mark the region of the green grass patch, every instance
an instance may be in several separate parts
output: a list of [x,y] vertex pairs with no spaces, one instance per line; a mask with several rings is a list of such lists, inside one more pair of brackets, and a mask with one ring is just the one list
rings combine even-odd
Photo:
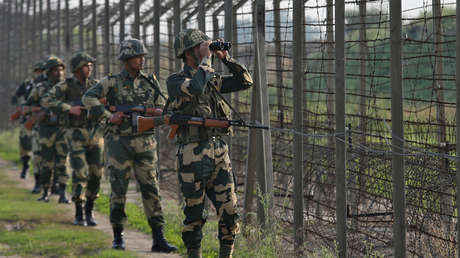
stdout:
[[33,256],[60,257],[136,257],[134,253],[126,251],[125,252],[115,251],[107,248],[111,246],[111,236],[93,228],[79,227],[70,224],[71,218],[67,216],[63,215],[67,206],[58,205],[50,203],[42,203],[36,201],[37,196],[29,193],[29,190],[23,189],[18,187],[16,182],[7,179],[4,170],[0,170],[0,255],[11,255],[28,257]]
[[19,128],[15,128],[17,129],[6,131],[4,131],[0,133],[0,158],[6,160],[15,162],[18,166],[20,164],[19,149]]

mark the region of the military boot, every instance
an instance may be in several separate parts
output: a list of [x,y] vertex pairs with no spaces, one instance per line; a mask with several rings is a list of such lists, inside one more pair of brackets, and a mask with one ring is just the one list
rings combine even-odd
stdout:
[[65,188],[66,190],[66,184],[59,184],[59,196],[60,194],[58,202],[59,203],[69,204],[70,202],[71,201],[66,198]]
[[219,252],[219,258],[232,258],[233,249],[233,245],[229,245],[223,244],[221,242]]
[[83,218],[83,211],[82,202],[75,202],[75,218],[74,225],[83,226],[85,226],[85,222]]
[[113,225],[113,231],[114,239],[112,243],[112,249],[123,250],[125,250],[125,243],[123,237],[123,225]]
[[41,188],[40,185],[40,176],[37,172],[37,174],[34,174],[35,184],[34,183],[34,188],[32,189],[32,193],[36,194],[40,193]]
[[25,156],[21,158],[22,160],[22,170],[20,176],[20,178],[25,179],[27,175],[27,172],[29,168],[29,162],[30,158],[29,156]]
[[153,242],[151,250],[153,252],[157,252],[168,253],[172,252],[177,251],[177,247],[168,243],[168,241],[164,238],[163,227],[161,226],[159,227],[152,228],[152,234]]
[[48,202],[49,202],[48,189],[49,188],[44,187],[43,190],[42,196],[38,199],[37,200],[37,201]]
[[94,204],[94,200],[87,199],[85,206],[85,213],[87,226],[96,226],[97,224],[98,223],[94,220],[92,212],[93,210]]
[[200,258],[202,257],[201,252],[201,248],[191,248],[193,249],[188,249],[187,252],[188,258]]

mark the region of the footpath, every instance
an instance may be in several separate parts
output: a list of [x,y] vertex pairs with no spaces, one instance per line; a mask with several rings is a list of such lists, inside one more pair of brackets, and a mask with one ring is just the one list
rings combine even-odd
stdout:
[[[125,231],[125,239],[127,252],[113,251],[117,257],[122,257],[134,255],[136,257],[148,257],[169,258],[182,257],[178,254],[172,254],[152,253],[150,250],[152,244],[152,240],[151,236],[139,231],[128,228]],[[0,160],[0,178],[3,178],[4,183],[13,182],[14,187],[29,190],[33,188],[33,179],[30,175],[24,180],[19,178],[19,168],[15,167],[10,161]],[[56,221],[72,226],[72,224],[74,217],[74,208],[73,204],[68,205],[64,204],[57,204],[57,196],[53,195],[50,199],[50,202],[44,205],[54,206],[60,213],[55,215],[60,218],[49,223],[56,223]],[[105,240],[103,244],[109,244],[106,248],[110,248],[110,240],[112,239],[112,229],[107,215],[95,212],[95,218],[98,223],[98,225],[94,227],[87,227],[83,230],[87,229],[90,232],[94,230],[102,232]],[[8,246],[4,244],[0,244],[0,257],[3,254],[2,250],[7,250]],[[1,230],[2,222],[9,221],[0,218],[0,232]],[[38,198],[40,196],[30,193],[31,196]],[[21,255],[17,256],[7,256],[10,257],[21,257]],[[105,255],[109,258],[112,254]],[[93,250],[94,254],[98,250]],[[108,249],[108,253],[113,252]],[[45,254],[45,256],[49,256],[49,254]],[[0,236],[0,243],[1,241],[1,234]]]

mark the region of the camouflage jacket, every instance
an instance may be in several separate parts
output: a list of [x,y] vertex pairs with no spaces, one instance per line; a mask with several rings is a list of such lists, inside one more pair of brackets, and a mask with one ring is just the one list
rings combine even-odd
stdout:
[[71,77],[54,85],[49,91],[45,93],[40,102],[44,107],[49,109],[58,115],[61,119],[65,120],[65,124],[71,127],[89,127],[87,116],[87,112],[83,109],[80,116],[75,116],[68,113],[68,112],[72,106],[82,106],[81,98],[87,90],[98,83],[99,81],[89,78],[84,85],[77,79],[75,77]]
[[[97,120],[110,118],[113,114],[98,100],[105,97],[107,101],[107,106],[114,106],[123,105],[136,106],[141,105],[149,108],[153,107],[162,108],[164,103],[160,96],[160,88],[159,83],[154,75],[148,75],[141,71],[138,74],[136,78],[132,78],[124,68],[119,74],[114,75],[110,75],[104,78],[97,84],[88,90],[84,95],[82,99],[84,105],[89,108],[89,116],[93,119]],[[119,125],[110,124],[108,129],[110,133],[124,136],[139,135],[135,122],[136,114],[127,114],[128,116],[123,118],[123,122]],[[141,134],[154,134],[152,131]]]
[[[240,64],[228,56],[222,60],[229,70],[232,75],[222,76],[215,72],[211,66],[211,62],[210,58],[204,58],[196,70],[185,64],[184,68],[181,72],[173,74],[167,79],[167,84],[168,94],[170,98],[170,104],[174,112],[183,114],[208,118],[226,119],[230,119],[230,107],[224,102],[220,93],[229,93],[247,89],[251,87],[253,83],[252,78],[247,69],[244,65]],[[203,139],[208,136],[219,135],[223,135],[231,133],[228,129],[209,129],[199,128],[199,138]],[[191,142],[190,138],[195,138],[189,130],[188,126],[181,126],[178,131],[178,142]]]
[[15,93],[12,97],[11,100],[11,104],[16,106],[24,104],[27,99],[27,97],[31,90],[33,86],[33,81],[32,79],[28,79],[21,83],[17,89],[16,89]]
[[[41,101],[46,92],[51,89],[53,85],[54,85],[59,82],[53,82],[48,79],[38,83],[35,87],[33,87],[29,95],[25,104],[25,105],[30,106],[39,106],[43,107]],[[52,117],[48,115],[43,122],[42,120],[41,123],[47,123],[49,124],[51,118],[52,118],[53,121],[58,119],[53,115],[51,115]],[[55,126],[55,122],[50,123]]]

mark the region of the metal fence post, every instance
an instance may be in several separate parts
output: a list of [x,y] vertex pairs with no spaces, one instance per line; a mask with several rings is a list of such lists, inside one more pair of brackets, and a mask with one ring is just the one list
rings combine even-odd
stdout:
[[345,5],[344,1],[335,1],[335,28],[336,48],[335,46],[336,68],[336,78],[335,82],[336,94],[336,103],[335,107],[336,119],[336,139],[335,143],[336,147],[336,230],[336,237],[338,245],[338,256],[342,258],[347,257],[346,226],[346,156],[345,133],[345,51],[345,25]]
[[[181,4],[181,1],[179,0],[173,0],[174,2],[173,8],[174,18],[174,37],[180,32],[181,28],[181,16],[180,18],[181,12],[180,8]],[[180,71],[181,69],[181,60],[179,59],[175,59],[175,69],[176,71]]]
[[[134,16],[133,33],[133,37],[140,40],[140,9],[139,11],[140,4],[140,0],[134,0]],[[145,42],[144,43],[145,45]]]
[[[457,0],[456,3],[456,74],[456,134],[456,181],[457,185],[456,190],[456,203],[457,211],[460,211],[460,158],[457,157],[460,156],[460,94],[460,48],[460,0]],[[460,217],[457,213],[457,257],[460,258]]]
[[51,0],[47,0],[47,10],[46,14],[47,18],[47,44],[46,48],[47,50],[47,54],[51,54],[51,46],[52,42],[51,29]]
[[[273,172],[272,161],[271,138],[270,132],[266,130],[257,130],[258,150],[258,158],[257,175],[262,197],[263,196],[266,200],[265,204],[259,197],[258,200],[257,211],[259,223],[265,226],[263,227],[268,227],[267,220],[271,218],[270,214],[266,214],[266,211],[271,214],[273,203]],[[258,113],[262,124],[266,125],[270,125],[268,98],[268,87],[266,79],[266,75],[265,38],[265,1],[260,0],[256,0],[255,4],[256,26],[256,33],[255,44],[257,63],[257,67],[255,67],[255,71],[257,79],[256,84],[254,88],[258,90]],[[268,207],[264,207],[264,205],[268,205]]]
[[110,2],[109,0],[105,0],[105,5],[104,26],[104,74],[109,74],[110,72]]
[[[360,28],[360,32],[359,36],[360,40],[360,72],[361,76],[360,83],[360,91],[362,96],[360,98],[360,104],[359,108],[360,118],[359,126],[362,133],[360,140],[360,145],[366,146],[367,119],[366,118],[367,114],[366,97],[365,98],[367,87],[366,77],[367,75],[367,66],[368,50],[366,30],[367,2],[362,0],[359,4]],[[367,163],[367,156],[363,152],[359,159],[359,174],[358,179],[354,181],[358,184],[358,189],[362,190],[365,187],[367,179],[364,176]],[[351,204],[354,206],[353,209],[356,214],[358,213],[358,207],[360,203],[359,196],[356,196],[355,200]]]
[[[97,11],[96,0],[93,0],[92,3],[92,53],[94,58],[98,59],[98,55],[97,38]],[[94,72],[92,72],[96,75],[99,71],[97,64],[95,67],[94,65]]]
[[205,14],[206,14],[205,8],[205,4],[206,0],[198,0],[198,26],[199,30],[200,30],[206,33],[206,18]]
[[65,3],[65,14],[66,18],[65,31],[65,44],[66,58],[68,59],[70,56],[72,52],[72,33],[70,23],[70,15],[69,4],[69,0],[66,0]]
[[20,1],[19,9],[19,13],[16,14],[18,21],[19,25],[18,40],[19,41],[17,45],[18,49],[18,57],[19,55],[18,62],[18,79],[22,81],[23,79],[22,77],[26,75],[24,72],[23,66],[24,62],[23,59],[25,47],[24,32],[26,25],[25,27],[24,21],[25,15],[26,15],[24,11],[24,0]]
[[[304,7],[304,0],[294,0],[293,7],[293,88],[294,110],[294,130],[301,132],[303,131],[303,108],[305,105],[303,102],[305,80],[303,59],[304,55],[304,42],[305,38],[304,27],[304,18],[305,14]],[[293,149],[294,157],[294,169],[293,173],[294,177],[294,243],[296,256],[302,257],[304,241],[304,223],[303,173],[303,136],[296,134],[294,137]]]
[[83,0],[80,0],[79,5],[79,47],[80,51],[83,51],[84,49],[84,41],[83,36],[84,31],[83,10]]
[[160,0],[154,0],[154,25],[153,23],[154,31],[154,45],[153,49],[154,63],[154,74],[158,77],[159,81],[161,77],[160,73],[161,69],[160,68],[160,62],[161,58],[160,53],[160,43],[161,45],[160,38],[160,17],[161,19],[160,10],[161,6],[160,4]]
[[56,51],[57,51],[57,55],[62,58],[61,55],[61,1],[57,1],[56,17],[57,21],[56,24],[57,28],[56,33],[56,42],[57,46]]
[[404,161],[403,156],[404,152],[403,115],[402,77],[401,48],[401,0],[394,0],[390,2],[390,26],[391,48],[391,80],[392,90],[391,107],[392,129],[392,173],[393,195],[394,220],[393,231],[394,257],[399,258],[406,257],[406,244],[405,197]]
[[43,28],[43,0],[40,0],[39,3],[39,15],[38,24],[39,42],[39,58],[42,58],[43,56],[44,49]]

